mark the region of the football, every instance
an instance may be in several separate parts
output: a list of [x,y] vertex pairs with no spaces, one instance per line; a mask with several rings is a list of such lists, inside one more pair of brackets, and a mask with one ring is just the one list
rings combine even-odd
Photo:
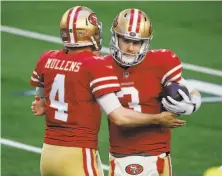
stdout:
[[173,83],[170,83],[166,86],[164,88],[162,92],[162,97],[167,98],[165,97],[169,96],[175,100],[178,101],[182,101],[183,99],[183,97],[179,94],[178,90],[181,89],[185,94],[189,96],[189,92],[187,88],[181,84],[175,83],[171,82]]

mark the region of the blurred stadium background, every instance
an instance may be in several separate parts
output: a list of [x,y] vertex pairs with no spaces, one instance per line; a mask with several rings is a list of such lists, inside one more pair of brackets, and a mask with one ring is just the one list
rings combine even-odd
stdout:
[[[60,49],[59,38],[59,25],[61,16],[68,8],[78,5],[84,5],[94,10],[103,23],[104,37],[104,47],[108,47],[110,36],[110,27],[113,20],[117,13],[126,8],[138,8],[148,13],[153,23],[154,35],[151,48],[167,48],[172,50],[179,55],[184,65],[184,77],[191,80],[194,85],[201,91],[205,101],[199,111],[190,117],[185,117],[188,121],[187,126],[173,130],[172,141],[172,153],[173,171],[175,176],[201,176],[206,169],[212,166],[222,165],[222,125],[221,121],[222,113],[222,53],[221,48],[222,44],[222,2],[112,2],[75,2],[10,2],[2,1],[1,6],[1,77],[2,89],[1,113],[2,117],[1,134],[1,153],[1,172],[2,176],[35,176],[40,175],[39,170],[40,148],[42,144],[44,132],[44,117],[34,117],[30,110],[30,104],[33,99],[29,91],[34,90],[29,85],[29,80],[33,69],[37,60],[42,52],[48,49]],[[99,142],[101,157],[104,164],[108,166],[108,144],[107,121],[104,116],[101,127]],[[39,147],[37,148],[23,146],[15,141],[32,146]],[[38,32],[38,35],[30,32]],[[50,38],[46,35],[55,36]],[[105,53],[108,50],[104,48]]]

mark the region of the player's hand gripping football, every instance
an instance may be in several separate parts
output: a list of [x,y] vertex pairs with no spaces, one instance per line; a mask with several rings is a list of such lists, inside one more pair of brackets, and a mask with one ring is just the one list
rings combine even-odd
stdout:
[[36,116],[40,116],[44,114],[45,114],[45,101],[39,97],[37,96],[35,96],[35,99],[32,103],[31,109],[34,115]]
[[179,89],[178,92],[182,97],[184,99],[181,101],[177,101],[172,98],[169,96],[167,96],[167,101],[166,98],[163,98],[162,101],[163,106],[167,111],[172,112],[179,115],[188,115],[192,114],[194,109],[194,105],[191,101],[189,97],[189,96],[186,95],[183,91]]
[[185,120],[181,120],[176,118],[177,116],[176,114],[169,112],[162,112],[160,115],[159,119],[158,117],[158,124],[164,127],[171,128],[175,128],[183,126],[187,123],[186,122]]

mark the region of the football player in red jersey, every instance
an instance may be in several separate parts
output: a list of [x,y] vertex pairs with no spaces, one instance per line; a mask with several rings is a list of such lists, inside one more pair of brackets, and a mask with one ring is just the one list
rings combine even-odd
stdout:
[[[201,97],[198,91],[192,88],[182,77],[182,65],[178,56],[171,51],[166,49],[154,50],[148,50],[152,36],[152,27],[150,19],[143,11],[136,9],[127,9],[120,12],[116,17],[111,28],[112,35],[110,45],[111,55],[106,59],[114,60],[112,64],[115,70],[121,86],[121,91],[117,93],[120,101],[123,106],[134,110],[140,112],[151,114],[159,114],[162,110],[162,104],[165,109],[180,115],[189,115],[198,110],[201,104]],[[172,176],[170,153],[170,129],[162,127],[158,125],[152,125],[148,127],[127,128],[123,128],[109,121],[110,143],[110,169],[109,176],[137,175],[144,176]],[[184,100],[180,102],[175,101],[171,97],[167,97],[168,101],[165,99],[159,100],[160,93],[169,82],[176,82],[184,84],[190,91],[191,99],[185,93],[180,90],[179,92]]]
[[[145,114],[127,109],[122,107],[114,92],[121,91],[118,79],[109,60],[103,58],[95,55],[100,54],[101,44],[101,24],[98,20],[94,12],[88,8],[81,6],[76,6],[66,11],[61,20],[60,27],[61,37],[66,50],[52,50],[44,52],[38,61],[31,77],[30,84],[35,87],[39,96],[45,98],[45,100],[40,99],[35,101],[32,108],[36,116],[45,113],[46,117],[46,124],[44,142],[41,157],[41,176],[94,176],[103,175],[97,147],[101,116],[100,105],[108,116],[111,122],[118,125],[123,125],[128,127],[143,126],[146,124],[158,124],[167,127],[178,127],[184,125],[185,121],[176,119],[174,114],[169,112],[156,115]],[[36,110],[38,106],[43,108]]]

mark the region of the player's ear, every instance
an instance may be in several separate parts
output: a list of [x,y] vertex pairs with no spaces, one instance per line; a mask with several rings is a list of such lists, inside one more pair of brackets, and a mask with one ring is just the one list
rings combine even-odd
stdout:
[[40,97],[39,96],[35,96],[35,100],[38,101],[40,100]]

